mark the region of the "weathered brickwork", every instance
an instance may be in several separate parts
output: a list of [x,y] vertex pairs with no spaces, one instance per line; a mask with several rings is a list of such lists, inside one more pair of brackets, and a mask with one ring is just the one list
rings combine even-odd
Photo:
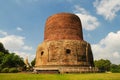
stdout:
[[97,69],[95,67],[94,69],[93,56],[90,44],[87,42],[83,40],[82,27],[81,22],[78,16],[75,15],[70,13],[59,13],[49,17],[46,22],[44,36],[44,40],[38,47],[36,53],[36,57],[35,70],[46,71],[52,71],[57,70],[61,73],[68,72],[93,72],[96,70],[97,72]]
[[36,66],[49,65],[64,65],[62,66],[67,65],[67,66],[70,65],[85,66],[94,66],[93,61],[92,52],[90,46],[90,44],[84,41],[74,40],[60,40],[58,41],[50,41],[44,42],[38,46],[36,58],[37,62]]
[[52,16],[47,19],[45,28],[44,39],[45,41],[56,40],[68,39],[69,40],[83,40],[82,28],[80,19],[75,15],[74,14],[62,13],[63,14],[59,13],[61,14],[56,14]]

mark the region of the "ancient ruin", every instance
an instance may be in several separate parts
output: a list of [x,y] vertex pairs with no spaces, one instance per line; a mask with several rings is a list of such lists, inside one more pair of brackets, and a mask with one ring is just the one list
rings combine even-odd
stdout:
[[84,41],[83,37],[82,26],[81,22],[78,16],[74,14],[68,13],[57,13],[59,14],[55,14],[49,17],[46,22],[44,34],[44,40],[38,47],[36,53],[36,61],[34,70],[41,73],[43,72],[47,72],[70,73],[75,73],[90,72],[94,72],[98,71],[97,68],[94,67],[93,56],[91,49],[91,47],[89,43],[85,41]]

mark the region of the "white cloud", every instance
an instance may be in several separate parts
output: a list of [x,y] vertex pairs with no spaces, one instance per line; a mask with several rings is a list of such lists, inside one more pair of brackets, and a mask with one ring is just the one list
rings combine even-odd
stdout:
[[0,38],[0,42],[2,42],[4,44],[5,48],[9,50],[10,52],[14,52],[21,56],[21,57],[25,58],[27,55],[29,59],[30,57],[30,61],[34,59],[34,55],[29,53],[30,52],[34,49],[30,46],[26,45],[24,39],[25,41],[25,37],[20,36],[16,35],[10,35],[6,32],[0,31],[0,36],[1,34],[5,36],[1,37]]
[[18,32],[19,31],[23,31],[23,30],[21,27],[17,27]]
[[5,32],[0,30],[0,35],[7,36],[7,32]]
[[6,48],[10,50],[10,51],[19,50],[21,49],[24,44],[24,37],[13,35],[10,35],[0,38],[0,42],[2,42]]
[[24,46],[23,49],[26,50],[32,50],[34,49],[30,46]]
[[82,24],[83,29],[88,30],[92,30],[96,29],[99,25],[100,24],[95,16],[90,15],[89,12],[88,12],[83,8],[80,7],[76,5],[75,7],[75,11],[74,11],[77,16],[78,14],[78,17],[80,17]]
[[120,53],[118,52],[114,52],[113,55],[114,57],[119,58],[120,58]]
[[111,32],[97,44],[93,44],[92,47],[93,53],[95,57],[95,59],[101,59],[102,58],[111,60],[111,62],[116,64],[120,64],[120,31],[119,31],[115,33],[113,32]]
[[[15,52],[13,51],[22,50],[29,50],[27,51],[34,49],[30,46],[27,46],[24,41],[25,39],[26,38],[21,36],[15,35],[7,35],[9,34],[5,35],[4,37],[0,37],[0,42],[2,42],[7,49],[10,49],[8,50]],[[6,33],[8,32],[3,32]]]
[[95,8],[96,8],[97,12],[97,14],[104,16],[106,20],[110,20],[114,19],[114,18],[117,14],[118,11],[120,11],[120,0],[97,0],[93,3]]

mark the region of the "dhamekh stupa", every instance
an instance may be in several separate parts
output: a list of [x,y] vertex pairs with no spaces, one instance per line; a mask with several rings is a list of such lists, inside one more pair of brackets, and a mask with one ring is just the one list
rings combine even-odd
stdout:
[[75,73],[90,72],[94,72],[98,71],[97,68],[94,67],[93,56],[90,44],[88,42],[84,41],[82,29],[82,25],[80,20],[78,16],[74,14],[70,13],[60,13],[50,16],[47,20],[45,26],[44,36],[44,40],[38,47],[36,53],[36,61],[34,70],[41,73],[43,72],[68,73]]

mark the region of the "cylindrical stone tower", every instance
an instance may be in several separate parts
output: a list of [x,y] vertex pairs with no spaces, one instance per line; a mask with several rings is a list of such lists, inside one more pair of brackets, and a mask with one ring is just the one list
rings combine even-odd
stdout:
[[44,39],[43,43],[39,45],[36,53],[36,57],[35,70],[38,72],[58,72],[62,73],[77,72],[89,72],[94,71],[92,70],[96,68],[94,68],[93,57],[91,49],[90,44],[85,41],[84,42],[82,30],[82,25],[80,20],[78,16],[74,14],[68,13],[60,13],[53,15],[48,18],[46,22],[44,35]]
[[58,13],[60,14],[56,14],[54,15],[49,17],[46,22],[45,30],[44,39],[45,41],[60,40],[83,40],[82,27],[81,22],[78,16],[77,16],[73,14],[63,13]]

